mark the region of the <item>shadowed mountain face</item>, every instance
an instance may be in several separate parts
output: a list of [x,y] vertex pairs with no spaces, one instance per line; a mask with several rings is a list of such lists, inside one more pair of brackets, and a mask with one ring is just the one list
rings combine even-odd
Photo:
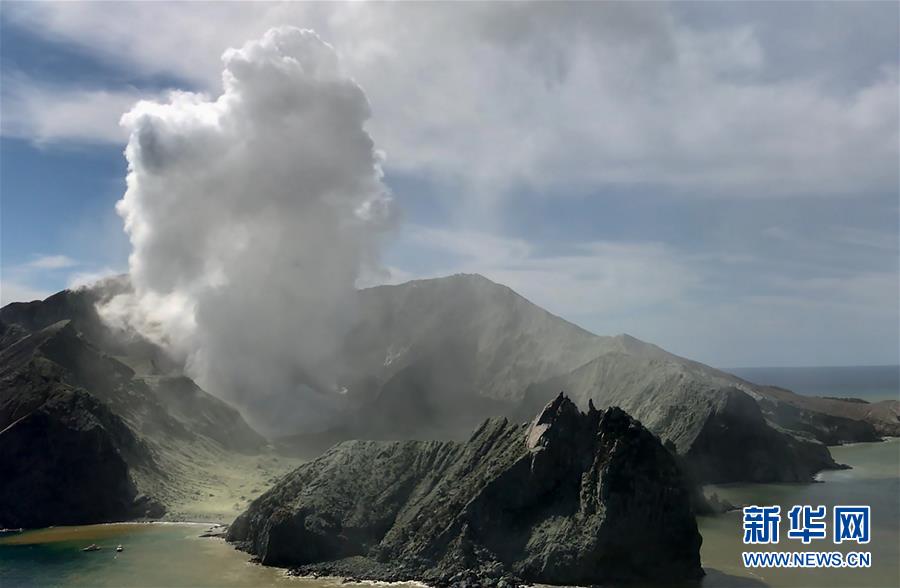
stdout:
[[675,460],[654,435],[619,409],[580,411],[561,394],[525,427],[502,418],[485,421],[466,442],[345,442],[284,477],[274,488],[253,502],[231,527],[228,538],[269,565],[300,566],[301,571],[386,580],[422,580],[433,585],[514,585],[522,581],[586,585],[618,581],[695,579],[701,576],[698,533],[687,487]]
[[[105,328],[93,308],[100,291],[62,292],[42,302],[9,305],[0,310],[0,522],[0,527],[27,527],[112,521],[146,516],[157,517],[164,513],[165,488],[173,482],[169,459],[173,451],[203,444],[227,451],[255,452],[266,442],[246,424],[235,409],[201,390],[183,375],[168,375],[161,371],[174,366],[160,349],[146,341],[124,339]],[[150,373],[138,373],[127,364],[143,366]]]
[[[109,521],[160,514],[162,509],[155,500],[139,496],[134,476],[162,476],[150,449],[103,398],[114,394],[131,377],[129,369],[96,353],[81,338],[68,321],[61,321],[18,340],[0,351],[0,527],[29,527]],[[90,394],[83,386],[90,382],[96,385],[97,394]]]
[[486,415],[526,418],[561,390],[565,390],[583,410],[591,399],[598,407],[621,406],[684,454],[700,479],[710,481],[808,481],[817,470],[835,466],[824,444],[877,440],[882,435],[900,434],[900,403],[890,402],[875,405],[802,397],[781,389],[759,386],[696,362],[679,357],[627,335],[596,336],[536,306],[509,289],[477,275],[460,275],[363,290],[359,293],[361,319],[345,345],[343,382],[352,408],[330,430],[306,432],[281,440],[284,450],[317,453],[334,442],[352,438],[460,438]]
[[59,385],[49,390],[42,404],[14,421],[0,433],[0,527],[10,528],[81,524],[160,516],[165,510],[156,500],[139,494],[130,472],[132,468],[141,468],[145,474],[161,475],[148,449],[131,432],[125,424],[102,403],[82,390]]

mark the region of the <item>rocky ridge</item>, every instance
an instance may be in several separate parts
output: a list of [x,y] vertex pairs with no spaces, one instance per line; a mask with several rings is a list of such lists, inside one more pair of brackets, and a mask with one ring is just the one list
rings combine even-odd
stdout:
[[300,573],[323,573],[378,580],[420,580],[436,586],[463,585],[494,586],[533,582],[587,585],[615,581],[696,579],[702,575],[699,557],[700,542],[688,489],[675,459],[654,435],[620,409],[579,411],[573,402],[560,393],[530,424],[520,425],[501,418],[486,420],[466,442],[411,441],[397,442],[352,441],[339,444],[315,460],[301,466],[252,503],[229,529],[228,539],[258,557],[265,565],[292,566]]
[[[248,426],[235,409],[203,391],[176,370],[169,374],[162,370],[175,367],[160,349],[144,340],[118,336],[103,325],[93,307],[103,290],[62,291],[43,302],[13,303],[0,310],[0,527],[39,527],[51,525],[93,523],[162,516],[185,476],[184,457],[201,451],[222,457],[232,452],[256,453],[266,441]],[[147,371],[138,374],[130,365],[142,365]]]
[[825,445],[878,440],[884,435],[900,435],[900,401],[868,404],[800,396],[787,390],[757,385],[626,335],[597,336],[543,310],[510,289],[478,275],[457,275],[361,290],[359,294],[360,318],[345,347],[345,371],[339,384],[346,390],[347,410],[334,418],[334,425],[319,431],[305,431],[279,440],[283,451],[313,456],[340,440],[355,438],[385,439],[424,438],[462,439],[485,416],[527,417],[564,389],[583,411],[590,400],[598,407],[621,406],[667,442],[672,442],[702,482],[810,481],[818,470],[837,467]]

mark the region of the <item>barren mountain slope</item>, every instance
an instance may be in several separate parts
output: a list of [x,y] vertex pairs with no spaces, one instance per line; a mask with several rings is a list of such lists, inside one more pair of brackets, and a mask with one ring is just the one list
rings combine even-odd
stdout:
[[[384,385],[392,377],[422,358],[428,358],[429,364],[439,369],[442,365],[465,366],[465,375],[482,396],[503,401],[517,401],[527,385],[576,368],[600,354],[630,347],[632,341],[617,337],[599,337],[534,305],[507,287],[494,283],[479,275],[455,275],[450,277],[409,282],[398,286],[383,286],[362,290],[359,296],[359,322],[345,344],[346,370],[345,377],[351,393],[358,392],[360,387]],[[652,346],[648,346],[634,352],[653,353]]]
[[[506,287],[476,275],[458,275],[360,291],[359,323],[345,345],[343,384],[355,409],[340,418],[340,425],[323,432],[305,431],[285,441],[285,447],[310,446],[317,450],[345,438],[460,438],[484,416],[528,414],[561,390],[571,393],[583,409],[589,397],[602,406],[619,405],[637,416],[662,437],[673,441],[685,453],[708,436],[714,420],[728,414],[729,422],[740,422],[743,435],[729,443],[751,442],[746,451],[756,451],[760,467],[745,474],[735,470],[731,453],[703,463],[708,479],[809,479],[816,470],[834,465],[821,443],[877,440],[900,425],[894,413],[879,406],[866,411],[859,403],[805,398],[783,390],[759,386],[626,335],[597,336],[543,310]],[[773,452],[787,456],[782,464],[763,468],[763,454]],[[724,478],[710,469],[715,462],[731,466]],[[710,451],[719,452],[718,444],[707,439]]]
[[[10,305],[0,310],[0,332],[7,333],[0,351],[0,444],[3,448],[0,482],[0,526],[41,526],[49,524],[100,522],[144,516],[159,517],[167,508],[175,517],[194,513],[204,518],[225,519],[271,482],[285,468],[276,460],[250,457],[263,451],[266,441],[250,428],[235,409],[205,392],[184,376],[161,374],[161,366],[172,366],[162,351],[146,341],[121,339],[101,324],[93,308],[98,291],[61,292],[44,302]],[[154,373],[139,375],[124,362],[145,367]],[[232,470],[250,470],[239,479]],[[23,503],[22,494],[34,498]]]

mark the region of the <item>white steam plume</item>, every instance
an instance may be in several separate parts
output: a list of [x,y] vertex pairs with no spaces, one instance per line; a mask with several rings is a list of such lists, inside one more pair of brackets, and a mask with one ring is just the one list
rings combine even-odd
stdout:
[[327,414],[340,400],[333,381],[335,351],[353,320],[356,278],[376,265],[377,242],[392,220],[391,198],[382,181],[379,155],[363,126],[371,114],[363,89],[341,73],[335,51],[312,31],[282,26],[268,31],[262,38],[224,52],[223,93],[215,100],[193,93],[172,93],[168,103],[141,101],[121,119],[129,131],[127,192],[117,206],[133,247],[128,266],[134,292],[116,298],[101,310],[111,322],[138,330],[186,359],[190,372],[211,391],[241,406],[251,421],[269,432],[294,432]]

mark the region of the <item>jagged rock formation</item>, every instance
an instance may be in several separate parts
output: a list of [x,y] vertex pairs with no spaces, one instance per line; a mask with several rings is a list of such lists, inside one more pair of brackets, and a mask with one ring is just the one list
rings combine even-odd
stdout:
[[[34,527],[162,516],[174,468],[169,462],[172,456],[199,446],[252,453],[266,442],[246,424],[236,410],[198,388],[191,380],[178,374],[166,375],[161,370],[176,367],[159,348],[144,340],[118,336],[103,325],[93,307],[102,290],[63,291],[44,302],[15,303],[0,309],[0,527]],[[138,374],[129,364],[143,366],[148,372]]]
[[528,426],[514,424],[505,419],[488,419],[465,443],[426,441],[387,442],[359,441],[341,443],[311,463],[299,467],[253,503],[232,525],[227,537],[268,565],[299,566],[301,570],[387,580],[421,580],[436,585],[463,584],[485,586],[522,581],[580,585],[644,579],[673,581],[701,577],[699,550],[701,540],[690,504],[690,494],[674,458],[650,432],[620,409],[579,411],[569,399],[560,394]]
[[639,419],[662,438],[672,443],[697,479],[707,482],[728,482],[737,480],[758,482],[810,480],[817,471],[837,466],[824,445],[809,437],[785,430],[767,421],[754,398],[723,376],[720,381],[702,376],[706,366],[694,367],[666,359],[643,359],[620,354],[606,354],[570,373],[532,386],[526,392],[522,410],[541,402],[555,389],[572,390],[575,401],[582,406],[592,402],[600,406],[620,406]]

